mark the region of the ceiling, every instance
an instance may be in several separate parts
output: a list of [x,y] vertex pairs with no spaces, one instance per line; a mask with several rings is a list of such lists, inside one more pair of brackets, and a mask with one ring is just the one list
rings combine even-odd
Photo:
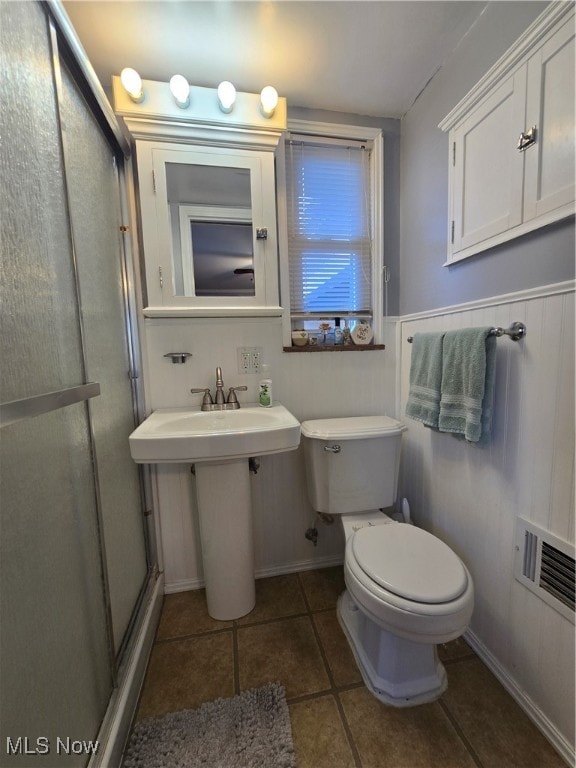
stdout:
[[462,40],[486,6],[486,2],[451,0],[447,1],[321,0],[301,2],[297,0],[184,0],[144,1],[70,0],[63,4],[96,72],[105,88],[110,86],[111,77],[127,65],[136,68],[144,79],[167,81],[175,73],[183,74],[191,84],[215,88],[221,80],[231,80],[239,91],[259,92],[265,84],[273,84],[289,105],[384,117],[400,117],[405,114],[425,85]]

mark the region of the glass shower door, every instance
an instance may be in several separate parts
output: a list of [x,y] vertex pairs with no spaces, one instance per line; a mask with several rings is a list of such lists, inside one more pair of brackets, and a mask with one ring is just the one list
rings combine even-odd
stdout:
[[91,742],[96,738],[116,684],[116,676],[144,588],[150,582],[138,469],[130,458],[128,437],[135,424],[134,386],[126,311],[127,273],[123,259],[118,176],[114,152],[70,72],[78,71],[70,59],[70,71],[62,62],[70,55],[51,20],[49,4],[30,2],[0,2],[0,62],[2,79],[0,221],[2,243],[0,369],[0,765],[85,765],[91,755],[70,754],[57,746],[67,740]]
[[101,396],[90,402],[97,467],[115,650],[118,654],[140,592],[147,576],[147,567],[139,472],[130,455],[128,437],[136,426],[131,378],[136,373],[131,365],[125,303],[127,288],[123,260],[118,173],[114,154],[66,69],[62,68],[61,112],[63,121],[64,152],[81,310],[87,377],[101,384]]
[[[55,744],[57,738],[95,739],[113,687],[111,635],[107,605],[89,419],[85,400],[43,414],[41,409],[88,395],[85,376],[57,112],[51,65],[51,52],[45,14],[39,4],[0,3],[2,91],[0,170],[3,182],[0,188],[2,251],[2,333],[0,337],[0,394],[4,424],[0,436],[0,665],[1,669],[0,720],[3,765],[29,765],[32,758],[24,753],[24,745],[34,749],[40,736]],[[49,765],[71,764],[72,759],[53,750],[45,759]]]

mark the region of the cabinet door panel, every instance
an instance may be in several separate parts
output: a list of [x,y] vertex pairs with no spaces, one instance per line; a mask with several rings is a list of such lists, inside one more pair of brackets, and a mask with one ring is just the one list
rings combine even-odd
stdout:
[[[175,313],[207,316],[279,314],[274,157],[272,152],[234,148],[137,141],[139,183],[148,301],[145,313],[150,316]],[[246,225],[247,231],[239,232],[239,224]]]
[[466,121],[454,133],[455,145],[454,201],[453,218],[455,222],[453,252],[457,252],[495,236],[521,223],[522,217],[522,192],[523,156],[513,151],[524,124],[525,96],[525,71],[521,70],[509,78],[478,106]]
[[574,52],[574,24],[570,22],[561,27],[558,31],[530,60],[528,65],[527,102],[527,127],[537,125],[537,142],[526,151],[526,185],[524,219],[530,219],[547,214],[572,203],[575,197],[575,179],[574,111],[575,107],[574,86],[575,57]]

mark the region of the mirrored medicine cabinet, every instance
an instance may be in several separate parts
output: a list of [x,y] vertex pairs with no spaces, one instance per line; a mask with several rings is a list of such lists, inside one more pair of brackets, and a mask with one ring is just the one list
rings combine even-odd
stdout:
[[[281,100],[281,110],[271,121],[263,119],[257,108],[258,101],[253,94],[238,94],[238,103],[231,115],[224,115],[212,105],[217,104],[211,89],[193,89],[190,110],[181,111],[164,95],[168,85],[144,80],[145,99],[140,105],[131,102],[113,77],[115,111],[122,115],[135,143],[145,277],[145,315],[150,317],[173,316],[253,316],[280,315],[278,280],[278,254],[276,210],[275,155],[285,124],[285,100]],[[201,107],[206,117],[204,124],[194,113]]]
[[188,146],[161,142],[137,141],[137,154],[148,303],[144,313],[157,316],[168,310],[168,314],[204,314],[223,315],[278,314],[278,306],[276,217],[273,154],[254,150]]

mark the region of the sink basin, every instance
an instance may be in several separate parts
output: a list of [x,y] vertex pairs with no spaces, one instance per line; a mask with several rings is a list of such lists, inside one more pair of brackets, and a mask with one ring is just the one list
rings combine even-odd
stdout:
[[243,405],[239,410],[203,412],[200,407],[163,409],[155,410],[129,437],[132,458],[138,463],[192,463],[240,459],[297,449],[300,441],[300,425],[296,418],[279,402],[270,407],[264,408],[256,404]]

